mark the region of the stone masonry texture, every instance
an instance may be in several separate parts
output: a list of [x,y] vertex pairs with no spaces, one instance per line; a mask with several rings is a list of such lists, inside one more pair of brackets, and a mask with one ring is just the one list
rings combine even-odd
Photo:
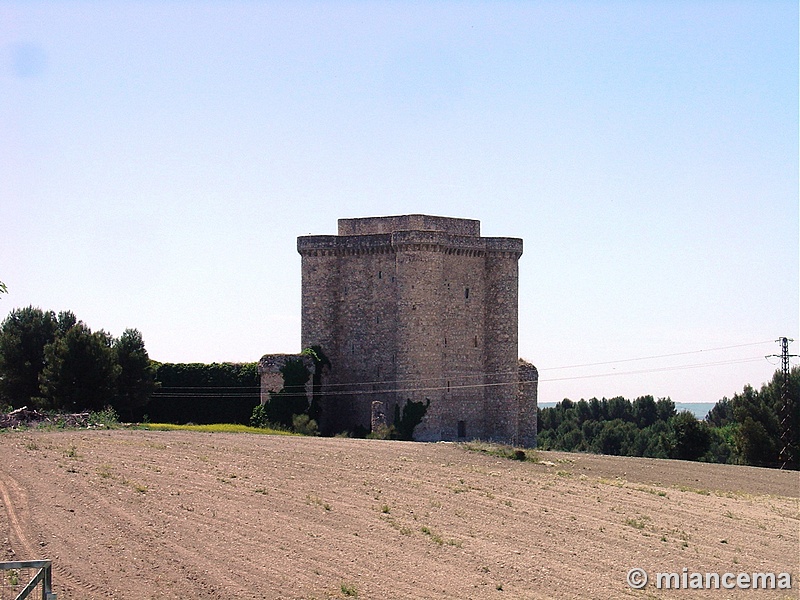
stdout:
[[332,364],[322,377],[323,411],[320,424],[323,431],[368,430],[376,423],[393,424],[395,411],[409,401],[431,401],[426,416],[415,432],[415,439],[423,441],[482,439],[535,447],[538,374],[534,366],[518,359],[518,261],[524,248],[520,238],[480,237],[480,221],[424,215],[399,216],[339,219],[337,235],[299,236],[298,249],[302,259],[302,348],[319,345]]

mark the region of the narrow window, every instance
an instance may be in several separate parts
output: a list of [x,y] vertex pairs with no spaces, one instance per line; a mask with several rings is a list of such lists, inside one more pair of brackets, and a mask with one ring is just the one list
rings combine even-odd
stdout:
[[465,290],[465,299],[468,299],[469,297],[469,287],[466,287]]
[[382,279],[382,271],[379,271],[378,274],[378,278],[381,279]]
[[447,344],[447,339],[445,335],[444,340],[444,345],[446,348]]
[[458,429],[458,437],[461,438],[466,438],[466,425],[465,421],[461,420],[460,420],[457,425]]
[[478,346],[478,337],[476,334],[474,337],[474,347],[477,348]]
[[447,390],[449,393],[450,389],[450,381],[447,381]]

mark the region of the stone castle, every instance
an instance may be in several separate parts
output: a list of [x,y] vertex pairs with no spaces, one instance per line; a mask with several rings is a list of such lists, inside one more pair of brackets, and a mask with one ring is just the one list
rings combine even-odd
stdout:
[[[302,348],[319,346],[331,362],[322,379],[323,407],[320,426],[329,431],[368,429],[393,424],[395,411],[408,401],[431,402],[423,421],[416,428],[414,438],[423,441],[479,439],[496,440],[531,447],[536,443],[537,369],[518,358],[518,261],[522,253],[522,239],[480,236],[480,221],[423,215],[339,219],[337,235],[299,236],[297,249],[302,258]],[[268,399],[267,389],[277,389],[276,374],[286,357],[270,354],[261,360],[262,401]]]

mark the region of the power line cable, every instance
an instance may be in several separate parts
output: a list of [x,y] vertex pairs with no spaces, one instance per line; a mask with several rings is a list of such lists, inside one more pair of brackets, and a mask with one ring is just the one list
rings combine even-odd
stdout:
[[[326,388],[346,387],[411,383],[419,383],[439,381],[447,377],[478,378],[504,376],[516,376],[518,370],[506,371],[484,372],[448,371],[446,377],[384,380],[340,382],[332,382],[326,383]],[[712,352],[769,344],[773,344],[773,340],[755,342],[674,353],[622,359],[592,363],[578,364],[559,367],[536,368],[538,372],[560,370],[617,364],[638,361],[652,360],[673,357]],[[539,379],[539,381],[549,381],[546,379]],[[754,359],[746,359],[749,361]]]
[[[509,382],[479,383],[474,384],[444,385],[412,387],[398,387],[387,389],[359,390],[361,389],[335,390],[324,389],[323,394],[327,396],[342,396],[391,394],[415,392],[451,391],[508,386],[518,386],[525,383],[516,380]],[[662,372],[738,364],[761,361],[763,356],[747,358],[672,366],[621,372],[612,372],[541,379],[536,383],[547,383],[559,381],[578,380],[614,376],[622,376]],[[202,397],[250,397],[256,395],[255,392],[246,393],[224,392],[225,393],[193,392],[189,391],[185,393],[173,391],[178,388],[167,388],[166,390],[154,392],[155,396],[162,398],[175,398],[191,396]],[[192,390],[203,390],[216,389],[205,386],[195,388],[185,386],[179,389]],[[375,382],[374,385],[382,384],[386,385],[393,382]],[[343,386],[348,384],[337,384]]]
[[549,367],[538,369],[539,371],[556,370],[597,366],[601,366],[629,362],[659,359],[696,354],[740,348],[774,343],[773,339],[768,341],[748,343],[690,351],[679,352],[666,354],[615,360],[609,361],[573,365],[558,367]]
[[[449,371],[444,377],[344,382],[329,382],[324,385],[329,395],[334,392],[334,388],[351,388],[359,386],[380,385],[421,384],[428,382],[439,382],[448,377],[460,377],[466,379],[505,376],[516,376],[517,370],[509,371],[481,372]],[[599,366],[605,366],[640,361],[651,360],[713,352],[775,343],[772,339],[767,341],[756,342],[656,355],[555,367],[537,368],[537,372],[552,371]],[[753,362],[762,358],[754,358],[738,359],[713,363],[703,363],[699,365],[692,365],[669,367],[639,371],[584,375],[580,376],[551,378],[539,378],[539,382],[563,381],[568,380],[628,374],[639,374],[653,372],[729,364],[735,364],[739,362]],[[167,390],[221,390],[225,389],[248,390],[261,390],[260,386],[169,386]],[[471,387],[496,384],[476,383]],[[163,397],[163,392],[157,391],[153,393]],[[426,389],[441,389],[438,385]],[[358,390],[366,392],[371,392],[376,390]],[[411,390],[420,388],[402,388]],[[511,385],[517,382],[512,382],[505,385]],[[464,383],[457,386],[464,387]],[[347,392],[352,393],[353,389]]]

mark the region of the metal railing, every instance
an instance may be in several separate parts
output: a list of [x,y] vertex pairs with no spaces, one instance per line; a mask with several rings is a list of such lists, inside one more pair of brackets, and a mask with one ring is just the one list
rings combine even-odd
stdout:
[[[28,598],[41,598],[41,600],[56,600],[56,595],[52,590],[52,562],[47,560],[0,562],[0,600],[22,600]],[[41,595],[32,593],[40,589]]]

